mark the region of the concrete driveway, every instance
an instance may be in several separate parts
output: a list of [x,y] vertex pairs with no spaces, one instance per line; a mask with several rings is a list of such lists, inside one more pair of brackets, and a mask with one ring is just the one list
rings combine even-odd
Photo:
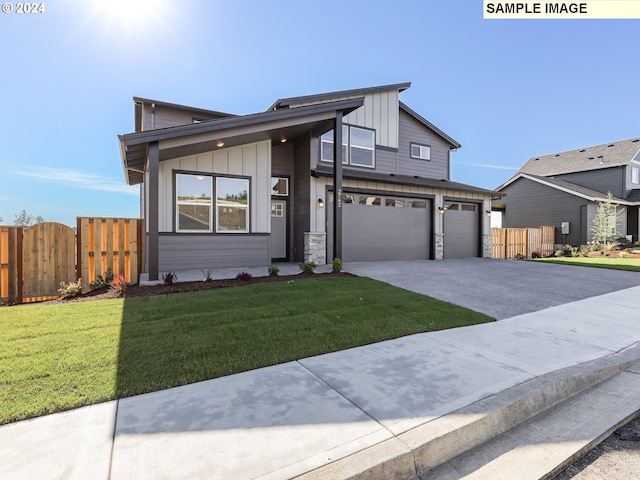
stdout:
[[435,261],[412,261],[345,264],[345,270],[356,275],[370,277],[409,290],[453,303],[487,314],[499,320],[591,297],[640,285],[640,273],[604,269],[508,260],[470,258]]

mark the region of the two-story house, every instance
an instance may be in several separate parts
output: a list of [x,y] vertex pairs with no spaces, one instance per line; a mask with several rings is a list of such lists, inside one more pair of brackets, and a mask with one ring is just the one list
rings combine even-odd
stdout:
[[[618,229],[620,236],[631,235],[633,240],[638,240],[640,193],[640,137],[591,147],[530,158],[515,175],[496,190],[507,195],[493,204],[493,209],[503,212],[503,227],[521,228],[547,225],[556,226],[556,244],[584,245],[592,240],[591,228],[599,203],[607,200],[607,194],[611,193],[613,200],[623,212]],[[568,224],[568,234],[562,234],[562,223]]]
[[399,100],[400,93],[410,87],[410,82],[277,100],[264,112],[246,115],[236,115],[135,97],[135,132],[119,136],[127,183],[141,185],[141,208],[146,230],[145,268],[151,280],[158,278],[158,272],[222,267],[267,266],[274,261],[314,261],[320,264],[338,257],[345,261],[435,259],[491,255],[489,211],[496,192],[450,181],[450,154],[461,145]]

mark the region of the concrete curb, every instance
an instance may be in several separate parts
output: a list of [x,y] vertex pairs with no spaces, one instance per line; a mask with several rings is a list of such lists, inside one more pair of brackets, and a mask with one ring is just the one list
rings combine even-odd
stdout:
[[604,357],[543,375],[486,398],[471,405],[414,428],[393,438],[294,478],[302,480],[316,480],[330,478],[337,480],[393,480],[414,478],[480,445],[576,395],[604,381],[640,361],[640,343]]

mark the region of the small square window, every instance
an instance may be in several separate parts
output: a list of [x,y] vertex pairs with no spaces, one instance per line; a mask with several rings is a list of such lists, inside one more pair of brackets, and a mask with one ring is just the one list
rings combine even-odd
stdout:
[[288,196],[289,192],[289,183],[288,178],[276,177],[272,177],[271,182],[272,190],[271,195],[276,196]]
[[424,160],[430,160],[430,146],[413,143],[411,143],[411,157]]
[[401,208],[405,208],[405,200],[403,200],[392,198],[386,198],[385,201],[385,206],[390,207]]

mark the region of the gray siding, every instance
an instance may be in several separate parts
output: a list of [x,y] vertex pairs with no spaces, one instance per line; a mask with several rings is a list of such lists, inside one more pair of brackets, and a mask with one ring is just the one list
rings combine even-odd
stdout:
[[160,234],[159,239],[159,271],[168,272],[228,267],[245,267],[270,266],[269,235],[198,235],[182,234],[164,235]]
[[510,228],[520,228],[546,226],[556,226],[556,243],[560,244],[564,243],[564,237],[560,232],[561,222],[566,221],[570,222],[570,232],[566,240],[568,244],[577,245],[583,243],[587,232],[587,226],[581,215],[581,208],[590,202],[586,200],[575,196],[532,181],[525,178],[521,178],[508,186],[502,191],[508,195],[500,202],[506,204],[506,214],[503,218],[503,227]]
[[272,176],[288,176],[293,177],[294,171],[294,145],[289,143],[272,147]]
[[154,110],[149,104],[145,104],[142,116],[142,130],[148,130],[164,128],[181,125],[192,124],[194,119],[203,120],[212,120],[220,117],[211,116],[207,116],[194,112],[173,109],[161,106],[156,106]]
[[633,162],[626,167],[626,173],[625,177],[626,187],[624,199],[635,189],[640,189],[640,184],[636,184],[632,183],[632,168],[636,168],[640,169],[640,164]]
[[[449,155],[450,145],[439,136],[402,110],[400,112],[399,139],[398,164],[398,174],[405,175],[416,175],[429,178],[445,179],[449,180]],[[431,146],[431,161],[412,159],[410,153],[410,143],[416,143]]]
[[624,196],[626,183],[625,174],[625,167],[613,167],[604,169],[588,171],[559,175],[555,175],[553,178],[564,180],[585,187],[604,193],[610,192],[614,196],[621,198]]
[[310,231],[310,206],[311,184],[310,153],[311,147],[309,138],[304,138],[297,141],[295,145],[295,161],[293,185],[292,189],[293,205],[288,211],[293,211],[293,261],[303,261],[304,257],[304,233]]

